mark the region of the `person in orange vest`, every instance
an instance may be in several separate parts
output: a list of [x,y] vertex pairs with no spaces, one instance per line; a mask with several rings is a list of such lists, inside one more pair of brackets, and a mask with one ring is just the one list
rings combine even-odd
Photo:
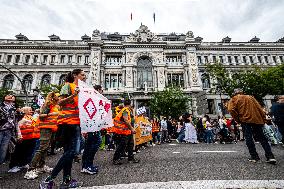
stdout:
[[64,152],[49,176],[45,180],[40,183],[40,189],[51,189],[55,187],[54,179],[56,178],[59,173],[63,170],[63,181],[60,187],[63,188],[72,188],[79,187],[83,184],[71,178],[72,163],[74,159],[76,152],[77,142],[81,134],[80,125],[79,111],[78,106],[78,97],[79,91],[78,82],[79,80],[86,81],[86,76],[84,71],[80,69],[76,69],[66,75],[66,83],[62,88],[60,92],[60,97],[58,103],[60,106],[60,110],[58,118],[58,121],[61,125],[62,131],[62,135],[64,147]]
[[45,165],[45,157],[46,159],[48,149],[51,143],[52,137],[52,136],[57,130],[57,119],[59,111],[58,100],[59,93],[51,92],[47,95],[47,96],[44,104],[40,111],[39,117],[38,120],[38,127],[40,130],[40,145],[30,165],[30,167],[24,177],[24,178],[29,179],[34,179],[38,177],[38,173],[45,172],[51,172],[52,170],[53,169]]
[[17,172],[24,168],[28,168],[28,164],[29,164],[32,158],[32,155],[36,146],[36,141],[39,137],[39,135],[38,131],[35,127],[37,122],[33,119],[32,114],[33,116],[33,111],[31,107],[25,107],[21,109],[23,110],[24,116],[18,124],[19,126],[22,137],[22,141],[16,144],[15,151],[11,156],[11,160],[9,166],[10,170],[7,172],[13,173]]
[[139,163],[139,160],[135,159],[134,156],[133,151],[134,143],[133,134],[135,134],[136,133],[134,127],[134,120],[133,111],[131,107],[131,101],[127,99],[127,100],[124,101],[124,108],[118,113],[114,119],[114,123],[113,132],[117,134],[118,136],[117,143],[117,147],[113,157],[113,164],[116,165],[120,165],[122,164],[121,159],[125,149],[128,151],[128,161],[131,162],[135,163]]
[[157,122],[157,118],[153,118],[155,119],[151,120],[152,128],[152,136],[154,144],[158,143],[156,144],[160,145],[161,144],[160,131],[160,126],[158,120]]

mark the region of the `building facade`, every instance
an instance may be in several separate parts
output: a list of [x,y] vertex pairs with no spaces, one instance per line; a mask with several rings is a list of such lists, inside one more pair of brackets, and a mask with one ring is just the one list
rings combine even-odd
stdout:
[[[91,37],[85,35],[80,38],[83,40],[61,40],[59,36],[53,35],[49,36],[50,40],[30,40],[22,34],[16,35],[16,39],[0,39],[0,64],[11,69],[23,82],[28,93],[32,96],[33,89],[49,84],[63,84],[67,73],[76,68],[81,68],[89,75],[88,82],[94,85],[101,84],[104,88],[104,93],[115,102],[122,98],[122,94],[126,94],[132,99],[135,106],[146,105],[153,92],[162,90],[168,86],[178,86],[182,88],[185,94],[192,96],[193,100],[190,104],[190,110],[195,114],[219,114],[221,110],[221,99],[227,99],[226,95],[210,92],[212,81],[205,71],[205,64],[219,61],[229,68],[232,73],[248,65],[262,65],[266,67],[278,65],[284,62],[284,37],[275,42],[259,42],[259,38],[255,37],[248,42],[232,42],[229,37],[224,38],[219,42],[203,42],[201,37],[194,37],[193,32],[189,31],[185,34],[156,34],[151,32],[146,25],[142,25],[133,33],[128,34],[110,33],[102,33],[98,30],[94,30]],[[23,87],[16,77],[1,67],[0,72],[0,86],[14,91],[20,95],[23,94]],[[267,107],[271,105],[271,97],[267,96],[266,101]]]

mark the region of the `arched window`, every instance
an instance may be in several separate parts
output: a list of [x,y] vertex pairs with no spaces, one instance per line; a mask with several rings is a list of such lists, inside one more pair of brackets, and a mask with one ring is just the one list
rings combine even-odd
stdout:
[[33,76],[29,74],[27,75],[25,75],[23,79],[23,82],[25,86],[27,92],[30,92],[32,88]]
[[66,74],[64,74],[60,76],[59,81],[59,85],[61,85],[65,84],[66,78]]
[[11,74],[7,75],[6,75],[3,80],[3,88],[6,89],[11,90],[13,87],[14,80],[14,76]]
[[49,74],[45,74],[42,78],[41,82],[41,86],[46,86],[51,84],[51,76]]
[[201,76],[202,86],[203,89],[209,89],[210,87],[210,79],[209,74],[205,73],[204,72]]
[[143,88],[145,87],[145,84],[147,84],[147,87],[152,87],[153,85],[153,81],[152,66],[152,62],[151,62],[149,57],[145,56],[141,57],[140,57],[137,63],[137,82],[138,87]]

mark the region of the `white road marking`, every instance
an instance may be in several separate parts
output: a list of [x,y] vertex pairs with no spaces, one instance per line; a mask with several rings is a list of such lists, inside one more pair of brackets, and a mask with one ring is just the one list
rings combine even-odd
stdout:
[[180,152],[172,152],[175,154],[182,153]]
[[79,189],[138,189],[136,188],[143,189],[169,189],[173,188],[184,189],[199,189],[232,188],[267,188],[271,189],[282,188],[284,187],[284,180],[199,180],[195,181],[179,181],[159,182],[137,183],[126,184],[110,185],[101,186],[83,187]]
[[195,151],[198,153],[235,153],[238,151]]
[[167,145],[174,146],[178,144],[176,144],[169,144]]

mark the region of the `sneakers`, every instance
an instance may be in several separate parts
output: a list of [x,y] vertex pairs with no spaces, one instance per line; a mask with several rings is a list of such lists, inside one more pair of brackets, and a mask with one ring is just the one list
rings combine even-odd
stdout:
[[276,159],[272,158],[269,158],[266,162],[270,164],[276,165]]
[[36,171],[37,170],[30,170],[32,171],[27,171],[24,177],[25,179],[32,180],[38,177],[38,175]]
[[72,179],[72,180],[66,183],[67,182],[63,182],[60,186],[60,189],[77,188],[80,187],[84,184],[81,182],[76,181],[78,180]]
[[29,165],[27,164],[21,167],[18,168],[22,169],[29,169]]
[[177,138],[176,141],[177,143],[181,143],[180,142]]
[[128,161],[128,162],[133,163],[139,163],[141,161],[139,160],[134,158],[129,160]]
[[53,169],[53,168],[48,167],[47,164],[46,166],[45,164],[43,168],[39,168],[38,167],[37,172],[42,173],[51,173]]
[[16,173],[20,171],[22,169],[20,167],[16,166],[12,168],[7,172],[10,173]]
[[90,167],[86,168],[83,168],[81,171],[81,173],[86,173],[91,175],[99,173],[98,172],[98,171],[97,167]]
[[44,182],[43,180],[39,187],[41,189],[54,189],[55,187],[55,182],[54,184],[53,180],[47,181],[44,180]]
[[123,163],[119,160],[113,160],[113,165],[121,165]]
[[261,159],[257,158],[249,158],[248,161],[251,162],[256,163]]

